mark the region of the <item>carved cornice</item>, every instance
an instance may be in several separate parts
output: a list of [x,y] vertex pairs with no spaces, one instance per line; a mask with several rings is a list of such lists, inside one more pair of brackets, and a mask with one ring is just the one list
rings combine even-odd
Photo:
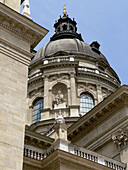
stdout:
[[118,146],[119,150],[122,150],[128,146],[128,126],[123,129],[118,130],[115,134],[112,135],[112,139],[117,146]]
[[48,30],[38,25],[29,19],[12,10],[6,6],[1,3],[0,4],[0,26],[16,35],[22,38],[28,42],[29,42],[31,46],[31,50],[37,45],[48,32]]
[[[114,113],[120,108],[125,106],[128,107],[128,91],[127,92],[127,93],[122,91],[124,90],[125,92],[125,87],[126,87],[127,91],[128,90],[128,86],[127,86],[123,86],[114,93],[104,100],[98,105],[91,110],[79,120],[71,126],[69,127],[68,132],[68,136],[69,140],[73,141],[76,140],[84,135],[91,130],[97,125],[102,122]],[[119,92],[120,90],[120,94]],[[126,118],[127,120],[127,117]]]
[[[74,61],[66,61],[62,62],[56,63],[51,63],[44,65],[41,66],[40,69],[42,71],[50,69],[60,68],[69,67],[77,67],[78,66],[78,62]],[[43,63],[42,62],[42,64],[43,64]]]
[[51,145],[54,141],[54,139],[48,137],[34,132],[30,131],[26,129],[25,132],[25,144],[27,144],[35,146],[41,148],[45,148],[45,149],[51,146]]
[[119,88],[120,86],[121,85],[116,83],[118,82],[115,82],[111,79],[108,77],[108,78],[101,75],[94,73],[89,72],[91,73],[87,72],[80,71],[82,72],[80,72],[79,70],[78,75],[78,77],[82,78],[80,77],[84,78],[82,77],[90,78],[94,80],[96,80],[109,84],[115,88]]

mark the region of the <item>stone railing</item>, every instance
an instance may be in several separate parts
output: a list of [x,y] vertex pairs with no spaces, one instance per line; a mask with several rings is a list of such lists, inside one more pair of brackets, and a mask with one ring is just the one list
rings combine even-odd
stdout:
[[[125,164],[112,159],[105,156],[103,156],[95,152],[79,147],[75,146],[76,145],[69,144],[69,147],[68,152],[75,155],[80,157],[97,163],[105,166],[115,170],[126,170],[126,166]],[[34,151],[31,149],[24,148],[24,155],[25,157],[29,157],[29,158],[41,161],[47,157],[51,154],[56,150],[59,149],[55,146],[51,146],[46,152],[42,153],[40,153],[36,151]]]
[[44,65],[47,64],[61,62],[70,61],[74,61],[74,56],[60,56],[62,57],[57,57],[51,58],[44,60],[43,64],[44,62]]
[[89,72],[101,75],[107,78],[109,78],[113,81],[119,84],[118,80],[114,77],[113,77],[110,75],[104,72],[97,69],[89,68],[83,67],[79,67],[78,70],[80,71]]
[[83,152],[79,150],[75,149],[74,150],[74,154],[80,157],[93,161],[98,163],[98,157],[89,153]]
[[101,164],[108,167],[112,169],[119,170],[126,170],[126,165],[122,163],[117,161],[101,155],[96,153],[97,152],[93,152],[83,148],[80,148],[72,145],[70,146],[70,150],[69,152],[80,157],[87,159],[91,161],[93,161],[99,164]]
[[54,149],[53,149],[48,152],[44,153],[40,153],[31,149],[25,148],[24,149],[24,156],[26,157],[40,161],[41,161],[51,154],[53,151],[54,153]]

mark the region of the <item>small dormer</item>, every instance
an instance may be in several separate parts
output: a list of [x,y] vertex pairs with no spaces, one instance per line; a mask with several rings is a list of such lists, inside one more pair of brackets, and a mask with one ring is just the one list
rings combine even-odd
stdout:
[[90,45],[90,46],[94,52],[98,53],[98,54],[102,53],[99,51],[100,45],[97,41],[93,41]]

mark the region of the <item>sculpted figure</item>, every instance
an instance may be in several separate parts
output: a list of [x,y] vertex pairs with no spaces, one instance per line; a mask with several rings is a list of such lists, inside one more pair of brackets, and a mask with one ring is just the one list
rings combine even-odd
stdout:
[[65,102],[64,97],[60,90],[59,90],[53,101],[53,105],[54,104],[58,105],[64,103]]

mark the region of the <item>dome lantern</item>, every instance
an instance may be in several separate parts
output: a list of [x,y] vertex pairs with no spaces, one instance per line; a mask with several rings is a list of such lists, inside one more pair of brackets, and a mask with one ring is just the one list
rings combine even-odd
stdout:
[[64,5],[64,8],[63,17],[60,16],[60,17],[57,22],[56,20],[54,26],[55,30],[55,34],[51,37],[51,41],[58,40],[58,39],[71,38],[76,38],[82,41],[83,41],[82,37],[80,36],[82,35],[77,33],[77,28],[76,26],[77,24],[74,18],[73,19],[72,21],[71,17],[70,19],[66,11],[66,7]]

